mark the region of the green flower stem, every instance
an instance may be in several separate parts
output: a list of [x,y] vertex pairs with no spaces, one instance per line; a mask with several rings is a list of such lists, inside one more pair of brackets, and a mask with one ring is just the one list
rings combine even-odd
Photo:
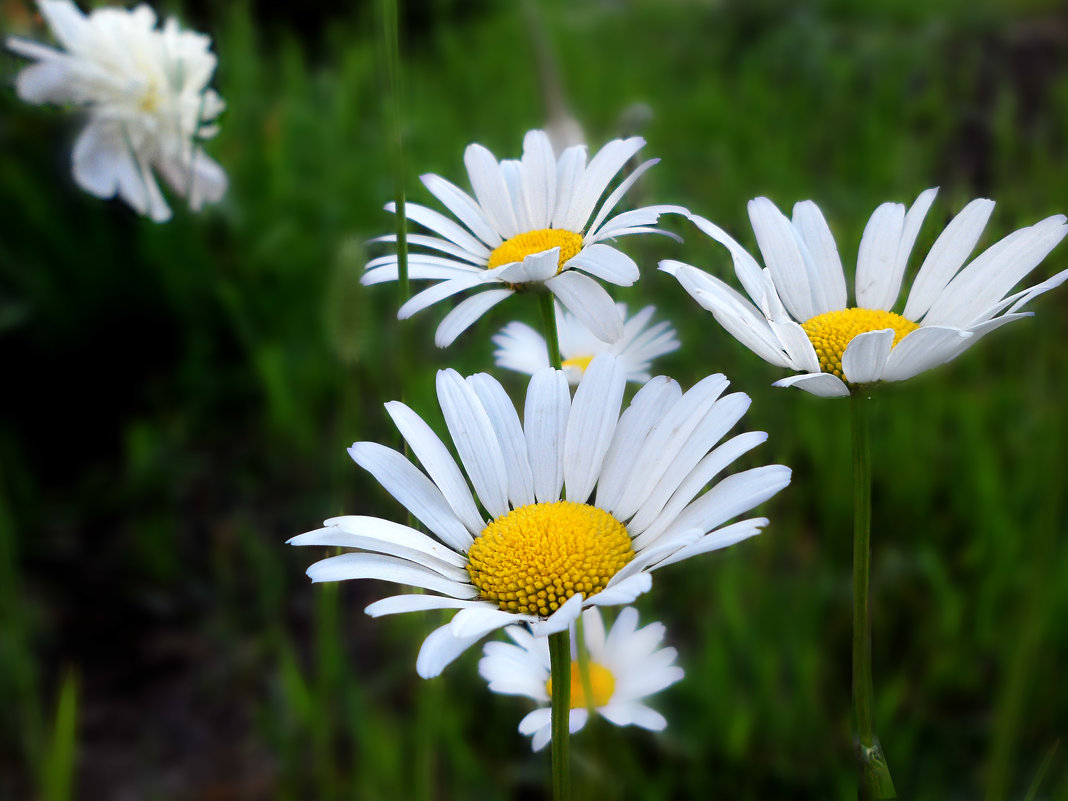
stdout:
[[551,679],[551,708],[553,797],[554,801],[570,801],[571,795],[569,737],[569,721],[571,701],[571,664],[569,631],[565,630],[549,636]]
[[405,169],[401,117],[398,16],[397,0],[380,0],[379,7],[382,25],[385,124],[390,163],[393,172],[397,227],[398,287],[400,304],[405,303],[410,296],[405,197]]
[[897,798],[886,761],[876,735],[873,712],[873,688],[871,664],[871,615],[869,591],[870,575],[871,472],[870,459],[868,409],[869,400],[864,389],[857,389],[851,395],[854,489],[854,564],[853,665],[852,694],[859,776],[859,799],[880,799]]
[[542,313],[544,330],[550,365],[556,369],[562,369],[562,364],[559,346],[554,297],[547,289],[539,293],[539,300]]
[[589,655],[584,630],[584,622],[581,613],[576,622],[576,649],[580,680],[586,702],[586,706],[592,718],[594,710],[594,699],[592,689],[592,682],[590,674]]

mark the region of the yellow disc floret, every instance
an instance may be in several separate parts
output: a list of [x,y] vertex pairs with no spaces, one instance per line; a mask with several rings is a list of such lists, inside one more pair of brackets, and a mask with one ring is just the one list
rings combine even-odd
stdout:
[[[571,709],[584,709],[590,706],[597,708],[606,706],[611,699],[615,689],[615,678],[609,669],[597,663],[590,661],[588,665],[592,703],[588,704],[581,677],[580,664],[576,661],[571,662]],[[551,698],[552,694],[552,682],[551,677],[546,683],[546,692]]]
[[561,271],[565,263],[580,252],[582,245],[582,236],[567,230],[555,229],[540,229],[519,234],[507,240],[493,250],[487,266],[491,268],[515,262],[522,262],[526,256],[546,251],[556,247],[560,247],[557,274]]
[[842,357],[849,343],[858,335],[865,332],[889,329],[894,331],[893,348],[909,333],[919,328],[918,324],[897,314],[885,311],[859,308],[851,308],[819,314],[801,325],[817,353],[822,372],[831,373],[845,380],[842,365]]
[[635,556],[630,537],[623,525],[607,512],[592,506],[565,501],[521,506],[490,523],[474,541],[468,552],[468,574],[483,599],[495,602],[503,610],[526,614],[548,616],[578,591],[589,597],[604,589],[610,579]]

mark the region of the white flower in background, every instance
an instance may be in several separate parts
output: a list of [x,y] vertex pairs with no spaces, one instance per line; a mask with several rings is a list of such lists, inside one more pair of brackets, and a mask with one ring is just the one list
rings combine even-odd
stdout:
[[[514,293],[543,285],[600,339],[613,343],[623,335],[623,324],[608,293],[591,276],[621,286],[630,286],[640,277],[636,262],[605,242],[627,234],[664,233],[652,227],[662,213],[686,213],[682,207],[663,205],[640,208],[608,217],[628,189],[658,158],[642,163],[608,196],[590,222],[590,218],[612,179],[645,143],[640,137],[610,141],[586,164],[586,146],[568,147],[557,160],[547,135],[540,130],[526,133],[522,159],[498,161],[487,148],[475,143],[467,147],[464,158],[475,198],[433,173],[421,177],[426,188],[462,222],[466,229],[439,213],[418,204],[406,203],[406,217],[437,235],[408,234],[408,243],[445,254],[412,253],[409,257],[409,278],[440,281],[412,297],[397,313],[402,320],[435,303],[467,290],[484,290],[458,304],[444,319],[436,331],[435,344],[445,347],[495,305]],[[371,259],[362,283],[369,284],[398,280],[397,254]],[[394,234],[379,241],[395,241]]]
[[768,521],[760,517],[723,525],[767,499],[789,483],[790,469],[776,464],[731,474],[703,493],[704,488],[734,460],[766,439],[764,432],[743,433],[716,446],[747,410],[750,400],[743,392],[722,396],[729,382],[721,375],[709,376],[684,394],[676,382],[661,375],[643,386],[620,417],[626,378],[622,364],[609,353],[594,358],[572,400],[564,372],[547,368],[534,374],[527,390],[523,423],[501,385],[486,373],[463,378],[452,369],[438,372],[437,394],[447,427],[469,480],[465,479],[446,446],[420,417],[399,401],[385,406],[425,473],[398,452],[373,442],[355,442],[348,453],[434,535],[379,518],[349,516],[327,520],[324,528],[292,538],[293,544],[357,549],[316,563],[307,570],[314,582],[372,578],[419,587],[429,593],[397,595],[371,604],[366,611],[373,616],[432,609],[458,609],[459,613],[425,640],[417,661],[418,674],[430,678],[489,632],[514,623],[529,623],[537,636],[564,630],[588,606],[628,604],[651,587],[650,570],[754,536]]
[[31,103],[73,104],[85,108],[90,119],[75,143],[72,158],[73,175],[78,185],[94,196],[107,199],[117,194],[136,211],[160,223],[172,215],[153,174],[154,169],[195,210],[222,197],[228,184],[224,171],[194,142],[214,136],[217,127],[208,124],[225,108],[218,94],[207,88],[216,65],[209,36],[181,30],[173,18],[157,30],[155,12],[145,4],[132,9],[100,8],[85,16],[70,0],[37,0],[41,13],[64,50],[57,50],[29,40],[11,37],[5,42],[10,50],[37,61],[21,70],[15,83],[19,98]]
[[995,205],[990,199],[974,199],[944,228],[920,268],[900,314],[891,311],[897,302],[906,265],[920,226],[938,190],[925,190],[907,212],[902,204],[886,203],[876,209],[864,230],[857,261],[854,308],[848,305],[846,282],[834,239],[818,207],[811,201],[796,203],[791,221],[764,197],[749,202],[749,215],[767,267],[763,272],[755,260],[731,237],[703,217],[690,216],[700,229],[731,251],[737,276],[753,303],[722,281],[691,266],[675,261],[663,261],[660,268],[671,274],[732,335],[768,362],[803,373],[774,382],[778,386],[796,386],[819,396],[847,396],[854,386],[907,379],[956,357],[990,331],[1031,314],[1018,311],[1024,304],[1068,279],[1068,270],[1006,297],[1007,293],[1036,267],[1068,232],[1065,215],[1056,215],[1008,235],[962,267],[975,246]]
[[[583,630],[589,658],[587,664],[592,698],[587,699],[577,659],[576,625],[571,625],[571,706],[568,729],[573,733],[583,729],[591,709],[613,724],[620,726],[634,725],[653,731],[662,731],[668,723],[661,714],[642,703],[643,699],[668,687],[684,677],[683,669],[674,664],[677,654],[674,648],[658,648],[666,632],[663,624],[657,622],[638,628],[638,611],[632,607],[623,608],[606,636],[600,613],[596,608],[583,611]],[[540,705],[528,715],[519,723],[519,732],[532,738],[532,748],[540,751],[551,739],[551,704],[550,655],[547,637],[533,637],[525,627],[509,626],[505,630],[515,643],[491,642],[486,644],[478,669],[491,691],[502,694],[528,696]]]
[[[558,336],[563,369],[572,385],[577,384],[595,355],[604,351],[615,354],[622,364],[629,381],[644,382],[650,379],[649,370],[653,359],[677,349],[680,345],[669,322],[663,321],[648,327],[656,307],[647,306],[628,319],[626,304],[619,303],[615,305],[624,322],[623,335],[616,343],[610,345],[597,338],[575,316],[555,305]],[[521,322],[511,322],[491,338],[498,347],[494,355],[497,366],[529,374],[550,365],[548,351],[544,337],[531,327]]]

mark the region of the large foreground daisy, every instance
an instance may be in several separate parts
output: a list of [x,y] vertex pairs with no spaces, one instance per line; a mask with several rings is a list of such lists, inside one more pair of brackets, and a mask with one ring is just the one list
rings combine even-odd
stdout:
[[[674,663],[677,655],[675,648],[659,648],[666,628],[658,622],[638,628],[638,611],[632,607],[624,607],[606,635],[599,609],[587,609],[582,615],[591,697],[586,698],[577,655],[576,626],[572,624],[570,733],[583,729],[591,710],[617,726],[635,725],[653,731],[662,731],[668,723],[662,715],[644,704],[643,700],[682,679],[685,671]],[[519,723],[519,732],[532,738],[532,749],[539,750],[551,741],[550,700],[551,696],[549,643],[547,637],[534,637],[525,627],[509,626],[504,630],[515,643],[493,642],[485,644],[478,670],[494,693],[528,696],[540,705]]]
[[[612,352],[621,361],[629,381],[642,382],[649,380],[652,359],[678,349],[680,344],[670,323],[664,320],[649,326],[655,307],[647,306],[628,319],[626,304],[618,303],[617,308],[624,323],[623,336],[613,344],[606,343],[596,337],[572,314],[555,305],[558,340],[563,369],[571,384],[578,384],[585,370],[599,352]],[[491,338],[498,347],[494,354],[498,366],[529,374],[551,365],[546,341],[542,335],[524,323],[513,321]]]
[[779,386],[796,386],[820,396],[846,396],[853,387],[881,381],[901,381],[956,357],[990,331],[1030,314],[1019,311],[1028,301],[1068,280],[1068,270],[1006,297],[1007,293],[1030,273],[1068,232],[1065,215],[1056,215],[1006,236],[962,267],[975,246],[995,205],[992,200],[974,199],[949,224],[935,242],[921,266],[901,312],[894,312],[912,246],[937,189],[924,191],[907,212],[903,204],[885,203],[876,209],[865,228],[857,258],[854,307],[848,304],[846,281],[835,242],[821,212],[811,200],[796,204],[790,220],[765,197],[749,202],[749,215],[767,268],[762,271],[756,261],[730,236],[703,217],[690,215],[699,228],[731,251],[737,276],[753,303],[721,280],[678,261],[663,261],[660,268],[671,274],[727,331],[768,362],[803,373],[774,382]]
[[13,36],[6,41],[7,48],[37,62],[22,69],[15,82],[18,96],[29,103],[73,104],[85,108],[90,118],[73,147],[72,166],[75,181],[87,192],[103,199],[118,195],[136,211],[156,221],[169,220],[171,213],[152,172],[157,171],[178,195],[187,198],[192,210],[220,199],[228,186],[225,173],[195,142],[215,135],[216,127],[210,124],[222,111],[225,103],[208,86],[217,63],[208,36],[182,30],[172,17],[158,30],[156,13],[146,4],[132,10],[110,7],[96,9],[86,16],[69,0],[38,0],[38,6],[63,51]]
[[[630,286],[640,277],[635,261],[606,242],[621,236],[660,231],[652,227],[663,212],[686,213],[682,207],[663,205],[639,208],[608,217],[630,187],[658,158],[642,163],[597,207],[610,182],[645,143],[639,136],[607,143],[587,165],[584,145],[566,148],[558,160],[544,131],[527,132],[522,159],[499,161],[479,143],[468,146],[464,155],[474,198],[437,174],[422,175],[424,185],[464,226],[422,205],[407,203],[406,217],[436,235],[408,234],[408,243],[443,254],[412,253],[408,258],[410,279],[439,281],[406,301],[397,314],[402,320],[439,301],[468,290],[484,290],[458,304],[439,325],[434,342],[444,348],[496,304],[512,294],[543,285],[600,339],[613,343],[623,335],[623,324],[608,293],[591,276],[621,286]],[[398,280],[397,254],[371,260],[362,281],[367,284]],[[395,241],[393,234],[381,241]]]
[[789,482],[790,470],[778,464],[729,475],[702,494],[706,486],[735,459],[766,439],[764,432],[743,433],[716,446],[747,410],[750,400],[742,392],[722,396],[729,382],[721,375],[709,376],[684,394],[675,381],[661,375],[644,385],[620,416],[626,377],[621,364],[609,353],[595,357],[571,400],[565,373],[548,367],[532,376],[526,395],[523,423],[500,384],[486,373],[463,378],[452,369],[438,372],[437,393],[446,424],[474,493],[442,441],[417,414],[399,401],[385,406],[425,473],[396,451],[372,442],[355,442],[349,454],[434,535],[428,536],[404,525],[373,517],[348,516],[327,520],[323,528],[293,538],[291,543],[357,549],[313,564],[307,572],[314,581],[372,578],[419,587],[429,593],[393,596],[372,604],[365,611],[374,616],[429,609],[459,609],[451,621],[428,636],[417,659],[418,674],[430,678],[487,633],[510,624],[529,623],[537,636],[564,631],[586,606],[627,604],[651,587],[650,570],[754,536],[768,521],[759,517],[723,525],[775,494]]

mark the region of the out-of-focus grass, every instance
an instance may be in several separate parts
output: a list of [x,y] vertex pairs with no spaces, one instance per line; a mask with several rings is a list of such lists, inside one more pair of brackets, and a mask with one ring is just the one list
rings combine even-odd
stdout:
[[[406,341],[426,347],[393,353],[395,290],[357,284],[370,237],[389,231],[387,172],[370,10],[339,15],[320,35],[302,40],[233,3],[202,16],[221,56],[217,84],[229,105],[212,152],[230,173],[231,191],[220,208],[157,227],[73,190],[64,158],[74,128],[59,114],[0,99],[0,303],[26,312],[0,335],[6,374],[0,441],[7,512],[3,535],[3,686],[18,714],[0,717],[0,794],[18,797],[45,758],[42,709],[51,708],[68,667],[77,668],[81,797],[187,798],[221,787],[234,798],[412,798],[425,786],[438,798],[541,798],[549,764],[514,731],[524,704],[488,693],[475,674],[475,651],[430,685],[414,677],[414,653],[438,618],[367,620],[359,610],[385,587],[309,587],[300,571],[314,555],[282,547],[285,539],[340,511],[396,515],[399,509],[343,452],[353,439],[393,440],[381,403],[398,396],[434,420],[433,369],[491,370],[489,334],[514,315],[536,317],[509,301],[447,352],[430,348],[438,308],[406,322]],[[754,246],[744,203],[764,193],[784,207],[810,196],[822,205],[850,266],[867,216],[883,200],[911,201],[927,185],[943,186],[915,251],[923,255],[944,223],[974,195],[998,200],[987,241],[1066,207],[1068,115],[1066,19],[1051,3],[836,3],[544,3],[540,10],[570,105],[594,148],[637,119],[659,165],[640,182],[630,202],[682,202]],[[1068,296],[1055,292],[1035,303],[1036,318],[1001,330],[953,364],[882,393],[874,409],[874,663],[879,731],[899,789],[912,798],[1022,797],[1043,770],[1036,798],[1062,798],[1068,789],[1063,761],[1044,762],[1068,715],[1059,667],[1068,657],[1064,484]],[[679,329],[684,348],[660,366],[686,384],[719,370],[755,399],[745,426],[771,433],[751,464],[780,461],[795,468],[793,485],[765,508],[773,524],[758,540],[671,569],[640,604],[643,617],[665,621],[688,678],[655,701],[672,723],[662,736],[598,725],[576,739],[576,775],[592,799],[847,798],[853,793],[849,726],[850,464],[846,405],[768,386],[779,374],[733,341],[654,264],[670,256],[729,274],[727,254],[681,221],[668,222],[685,244],[655,238],[623,243],[644,269],[639,287],[616,294],[634,304],[654,301]],[[404,50],[410,199],[435,205],[413,176],[431,170],[463,184],[462,147],[477,139],[502,156],[518,154],[523,131],[544,123],[526,16],[506,3],[459,8],[446,3],[410,12]],[[1063,245],[1037,273],[1064,269]]]

